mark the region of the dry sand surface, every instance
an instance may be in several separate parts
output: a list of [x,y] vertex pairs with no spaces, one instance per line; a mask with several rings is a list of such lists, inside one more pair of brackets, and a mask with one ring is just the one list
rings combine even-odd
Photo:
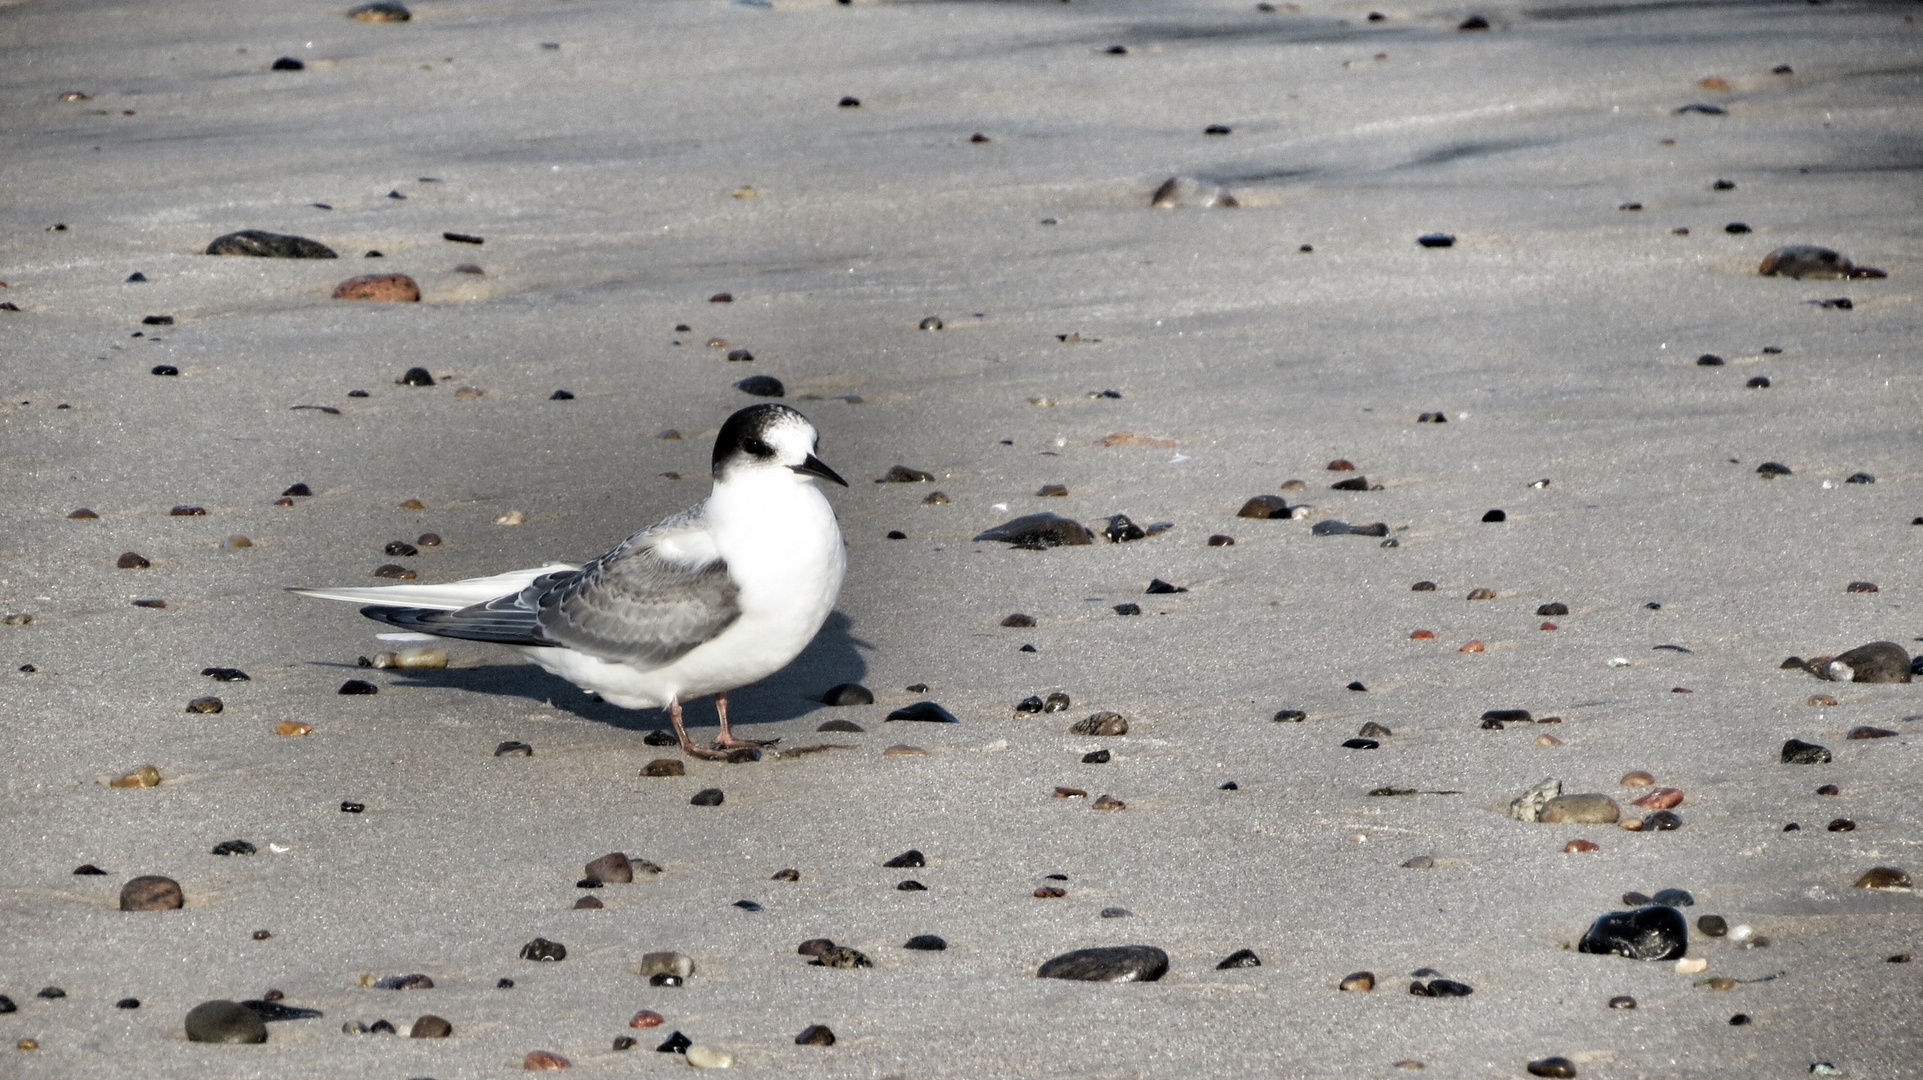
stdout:
[[[0,5],[0,606],[32,622],[0,627],[0,993],[0,1076],[484,1078],[545,1049],[592,1075],[688,1069],[653,1046],[676,1029],[752,1074],[852,1077],[1507,1077],[1552,1054],[1594,1077],[1923,1076],[1923,962],[1923,912],[1913,891],[1851,888],[1878,865],[1923,873],[1923,685],[1824,682],[1777,665],[1884,639],[1919,648],[1919,203],[1923,142],[1923,8],[1895,3],[1425,4],[1185,2],[914,3],[420,0],[409,23],[350,21],[346,1],[29,0]],[[620,711],[490,645],[452,641],[445,671],[356,670],[386,628],[283,587],[368,584],[391,561],[431,583],[588,556],[706,495],[709,444],[748,374],[774,376],[820,429],[851,565],[837,614],[797,662],[732,699],[744,734],[844,749],[642,778],[663,714]],[[1628,805],[1634,768],[1686,793],[1674,832],[1515,821],[1507,802],[1545,776]],[[1592,919],[1658,888],[1688,889],[1692,972],[1573,949]],[[971,537],[1040,510],[1174,527],[1139,541],[1030,552]],[[272,989],[324,1018],[274,1022],[264,1047],[187,1042],[187,1010]],[[1169,974],[1152,985],[1038,980],[1040,963],[1073,948],[1128,943],[1167,950]],[[1825,244],[1888,278],[1814,281],[1757,275],[1782,244]],[[302,235],[335,248],[333,261],[208,256],[209,241],[241,228]],[[1226,186],[1241,206],[1151,210],[1149,194],[1174,175]],[[410,274],[421,303],[330,300],[337,282],[367,272]],[[647,881],[577,891],[586,861],[616,850],[665,868]],[[121,884],[144,873],[178,880],[184,911],[116,911]],[[811,967],[796,945],[823,935],[872,957],[868,970]],[[651,987],[634,969],[659,949],[695,959],[685,987]],[[1407,992],[1421,968],[1475,988],[1452,1001]],[[959,716],[956,726],[883,720],[924,697]],[[1309,507],[1288,521],[1234,516],[1263,493]],[[1699,914],[1754,928],[1768,947],[1698,934]],[[1311,534],[1322,519],[1388,524],[1391,539]],[[1128,717],[1126,737],[1068,734],[1098,709]],[[1779,764],[1786,738],[1827,745],[1831,764]],[[854,680],[878,703],[827,709],[821,691]],[[1019,699],[1068,693],[1069,712],[1016,716]],[[446,543],[400,559],[382,547],[432,530]],[[536,936],[567,946],[559,964],[516,958]],[[897,463],[935,474],[935,484],[872,484]],[[451,1039],[406,1038],[423,1013],[450,1021]],[[434,988],[385,991],[363,980],[415,972]],[[1563,722],[1481,727],[1501,707]],[[1374,750],[1343,747],[1368,722],[1391,729]],[[148,764],[158,788],[106,786]],[[401,1036],[342,1034],[386,1017]],[[1243,947],[1263,966],[1216,970]],[[795,1045],[818,1022],[838,1044]],[[395,385],[416,364],[440,385]],[[914,847],[926,868],[881,866]],[[1336,989],[1366,968],[1374,993]]]

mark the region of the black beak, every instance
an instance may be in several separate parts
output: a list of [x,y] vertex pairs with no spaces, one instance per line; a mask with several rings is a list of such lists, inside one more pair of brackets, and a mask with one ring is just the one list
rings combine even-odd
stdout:
[[789,466],[791,470],[804,475],[809,475],[828,480],[847,487],[847,482],[831,468],[810,453],[801,465]]

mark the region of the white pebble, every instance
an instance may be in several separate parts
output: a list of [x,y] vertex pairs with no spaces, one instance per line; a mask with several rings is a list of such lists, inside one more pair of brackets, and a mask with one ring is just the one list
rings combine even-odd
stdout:
[[1747,924],[1740,924],[1730,929],[1727,936],[1732,940],[1741,941],[1750,938],[1754,932],[1753,928]]
[[501,525],[520,525],[525,523],[525,514],[518,510],[511,510],[497,517],[495,523]]
[[1707,968],[1708,964],[1705,958],[1697,957],[1680,959],[1676,962],[1675,970],[1680,973],[1690,974],[1702,972]]
[[734,1061],[733,1056],[724,1051],[703,1045],[697,1044],[687,1048],[685,1054],[687,1061],[693,1067],[704,1069],[723,1069],[731,1067]]
[[1606,664],[1612,668],[1621,668],[1630,666],[1631,661],[1623,657],[1616,657],[1610,659]]

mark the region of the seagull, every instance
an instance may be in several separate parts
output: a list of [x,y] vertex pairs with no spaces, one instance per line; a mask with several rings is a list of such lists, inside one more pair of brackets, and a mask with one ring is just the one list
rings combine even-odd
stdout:
[[[813,479],[848,483],[815,455],[819,434],[801,412],[770,402],[734,412],[719,431],[712,455],[713,490],[706,500],[631,536],[586,565],[554,564],[443,584],[289,590],[320,599],[364,603],[363,616],[406,629],[443,637],[500,643],[515,649],[548,671],[625,709],[666,708],[685,755],[724,760],[730,750],[770,745],[732,736],[727,711],[727,691],[755,682],[785,666],[812,640],[835,604],[845,574],[846,552],[832,508]],[[714,750],[695,747],[684,728],[682,702],[709,693],[715,697],[720,731]]]

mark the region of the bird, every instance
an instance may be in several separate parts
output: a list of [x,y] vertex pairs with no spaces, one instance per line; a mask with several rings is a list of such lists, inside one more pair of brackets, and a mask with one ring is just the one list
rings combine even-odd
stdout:
[[[666,708],[684,755],[724,760],[730,751],[772,745],[732,735],[726,694],[782,669],[812,640],[833,608],[846,572],[846,551],[832,507],[815,480],[848,483],[817,456],[819,433],[803,414],[783,404],[765,403],[740,409],[721,426],[712,454],[713,487],[708,499],[630,536],[604,554],[581,565],[559,563],[441,584],[351,588],[293,588],[288,591],[315,598],[366,604],[361,615],[414,632],[508,645],[548,671],[624,709]],[[684,726],[682,703],[710,693],[715,697],[720,733],[712,749],[694,746]]]

